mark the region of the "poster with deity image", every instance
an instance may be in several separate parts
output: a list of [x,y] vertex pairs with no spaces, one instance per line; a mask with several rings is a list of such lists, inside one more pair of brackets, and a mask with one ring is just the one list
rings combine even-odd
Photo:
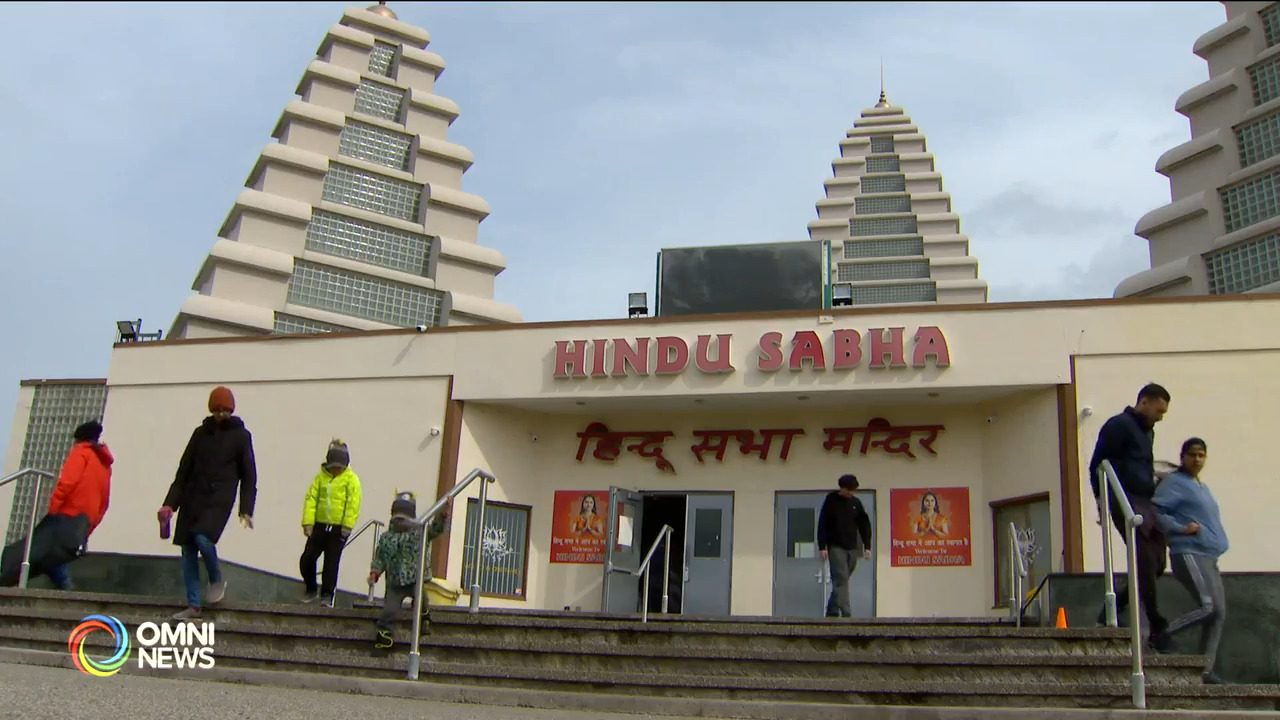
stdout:
[[891,567],[950,566],[971,566],[972,558],[969,489],[964,487],[948,488],[890,489],[891,529]]
[[609,491],[558,491],[554,493],[550,563],[575,564],[600,564],[604,563],[606,529]]

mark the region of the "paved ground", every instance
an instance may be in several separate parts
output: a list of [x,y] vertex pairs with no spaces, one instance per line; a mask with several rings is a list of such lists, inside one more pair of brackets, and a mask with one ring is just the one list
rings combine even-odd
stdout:
[[[196,681],[173,680],[121,674],[108,678],[94,678],[73,670],[26,665],[0,664],[0,718],[7,720],[98,720],[106,716],[135,720],[233,720],[316,720],[320,718],[348,718],[352,720],[383,720],[413,718],[439,720],[642,720],[656,716],[492,707],[400,699]],[[694,720],[664,716],[661,720]]]

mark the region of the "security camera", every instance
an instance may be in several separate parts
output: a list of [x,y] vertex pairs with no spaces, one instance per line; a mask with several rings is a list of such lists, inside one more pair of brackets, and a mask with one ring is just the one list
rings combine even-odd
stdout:
[[430,427],[430,435],[433,437],[440,436],[441,432],[440,428],[436,427]]
[[997,422],[998,418],[998,416],[993,415],[987,417],[986,420],[987,423],[990,424]]
[[536,433],[531,433],[530,437],[531,441],[536,443],[538,441],[538,437]]
[[428,329],[428,325],[420,324],[415,327],[418,333],[425,333]]

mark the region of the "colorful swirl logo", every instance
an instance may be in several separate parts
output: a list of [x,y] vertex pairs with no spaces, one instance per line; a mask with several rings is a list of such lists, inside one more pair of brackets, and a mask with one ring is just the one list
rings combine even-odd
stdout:
[[[81,623],[74,628],[68,639],[68,648],[76,668],[85,674],[97,677],[108,677],[117,673],[128,661],[130,646],[128,634],[123,624],[116,617],[100,615],[91,615],[82,619]],[[96,660],[86,655],[84,645],[85,638],[97,630],[102,630],[111,634],[115,644],[115,654],[105,660]]]

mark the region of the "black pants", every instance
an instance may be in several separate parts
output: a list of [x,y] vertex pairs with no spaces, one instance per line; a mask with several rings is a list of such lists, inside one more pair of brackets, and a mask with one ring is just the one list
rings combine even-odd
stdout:
[[[1157,581],[1167,568],[1167,542],[1162,532],[1154,526],[1155,520],[1154,509],[1147,503],[1131,498],[1135,512],[1144,516],[1144,525],[1136,530],[1137,554],[1136,574],[1139,584],[1139,597],[1152,634],[1163,632],[1168,626],[1168,622],[1158,611]],[[1116,585],[1117,603],[1117,614],[1127,610],[1129,602],[1127,580]],[[1127,536],[1123,514],[1114,507],[1111,515],[1114,525],[1127,545]],[[1105,622],[1105,605],[1099,615],[1099,623]],[[1130,617],[1130,622],[1136,622],[1136,618]]]
[[300,558],[300,573],[308,594],[317,592],[316,577],[317,561],[322,554],[324,558],[321,583],[319,591],[323,597],[330,598],[335,592],[338,579],[340,558],[344,548],[345,540],[340,526],[315,524]]

